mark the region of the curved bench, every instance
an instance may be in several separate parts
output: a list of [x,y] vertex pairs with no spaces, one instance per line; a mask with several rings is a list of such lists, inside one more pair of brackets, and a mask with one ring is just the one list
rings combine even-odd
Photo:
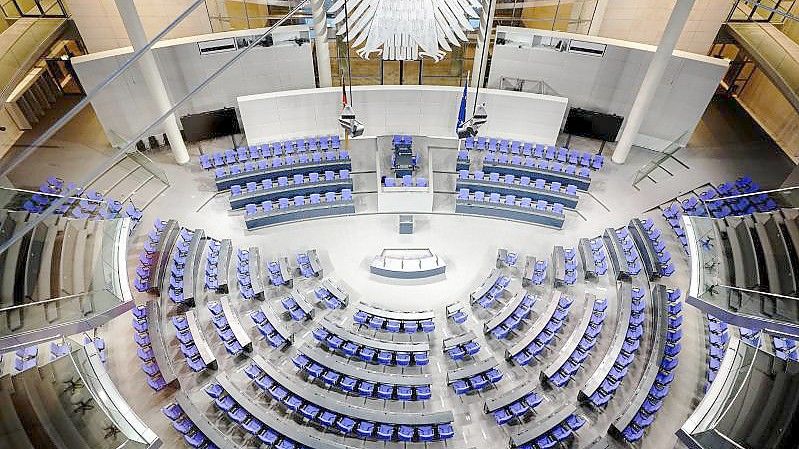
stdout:
[[312,380],[320,379],[326,384],[348,393],[356,392],[362,396],[384,399],[411,400],[427,400],[431,398],[431,390],[432,376],[426,375],[392,374],[374,371],[358,367],[326,352],[317,347],[305,344],[298,350],[298,354],[293,360],[294,364]]
[[397,342],[375,339],[356,333],[344,328],[325,317],[319,321],[320,327],[313,331],[314,337],[320,342],[326,344],[329,348],[349,357],[357,356],[365,362],[389,365],[408,366],[412,365],[421,366],[427,365],[429,358],[429,344],[425,342]]
[[433,321],[434,315],[433,311],[427,311],[407,312],[387,310],[369,305],[361,301],[357,305],[358,311],[353,315],[353,320],[360,325],[367,325],[370,329],[383,330],[394,333],[398,332],[413,333],[423,331],[427,333],[434,331],[435,325]]
[[593,294],[585,293],[587,307],[575,329],[558,353],[557,357],[540,371],[540,379],[543,384],[548,383],[554,386],[563,387],[569,382],[587,357],[591,349],[595,346],[606,315],[607,299],[599,300]]
[[256,355],[244,372],[260,387],[291,410],[298,411],[307,419],[327,427],[335,427],[342,431],[358,437],[372,436],[353,431],[361,426],[361,421],[376,427],[378,438],[382,440],[417,441],[426,441],[421,436],[432,433],[432,427],[452,424],[454,417],[451,411],[433,412],[396,412],[388,410],[378,410],[356,406],[333,398],[323,390],[312,388],[287,376],[260,356]]

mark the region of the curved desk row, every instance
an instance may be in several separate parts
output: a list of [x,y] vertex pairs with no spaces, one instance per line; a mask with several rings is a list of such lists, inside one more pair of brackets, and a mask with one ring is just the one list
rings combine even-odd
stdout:
[[409,321],[417,321],[432,320],[434,317],[434,311],[413,311],[409,312],[388,310],[369,305],[361,301],[356,306],[357,309],[370,315],[380,317],[386,320]]
[[344,359],[335,356],[315,346],[305,343],[298,351],[325,368],[341,373],[347,376],[377,384],[384,383],[401,386],[429,386],[432,382],[432,377],[428,374],[389,374],[358,367],[354,364]]
[[[274,201],[280,198],[292,198],[297,195],[306,196],[315,193],[322,194],[329,191],[338,192],[344,189],[352,189],[353,185],[352,178],[348,177],[346,178],[336,177],[330,180],[323,178],[316,181],[307,181],[300,183],[289,183],[285,185],[271,185],[268,187],[262,187],[249,191],[244,191],[237,195],[231,195],[230,200],[231,209],[242,209],[248,204],[256,204],[265,201]],[[262,181],[262,185],[266,185],[266,181]]]
[[622,282],[619,287],[617,299],[617,323],[613,339],[607,352],[591,376],[579,392],[578,397],[579,401],[586,401],[599,390],[601,385],[611,371],[624,345],[630,318],[632,314],[632,284],[629,282]]
[[389,410],[379,410],[355,405],[348,402],[337,400],[325,391],[304,382],[300,382],[284,374],[280,369],[269,363],[259,355],[254,355],[252,361],[259,369],[288,391],[306,401],[328,410],[346,415],[356,419],[380,423],[386,423],[398,425],[424,425],[450,423],[454,420],[453,413],[449,411],[433,412],[397,412]]
[[372,348],[379,350],[394,352],[429,352],[430,348],[429,343],[425,342],[420,342],[406,341],[402,342],[398,341],[390,341],[368,337],[358,333],[353,332],[333,322],[326,316],[319,321],[321,327],[331,334],[337,336],[345,341],[349,341],[361,346]]
[[323,172],[328,170],[337,171],[344,169],[351,169],[351,159],[348,157],[343,159],[339,159],[338,154],[334,160],[312,161],[304,163],[285,164],[268,166],[262,165],[255,169],[250,171],[240,171],[236,173],[233,171],[224,171],[216,176],[216,185],[218,190],[227,190],[233,185],[239,184],[240,185],[250,182],[259,182],[263,179],[268,178],[277,178],[283,176],[292,176],[296,174],[306,174],[314,172]]
[[[518,197],[525,197],[537,200],[539,199],[554,203],[562,203],[565,207],[573,209],[577,207],[578,197],[575,193],[569,193],[565,191],[537,187],[535,184],[530,184],[530,180],[526,175],[519,180],[511,180],[510,182],[494,181],[485,178],[481,179],[475,177],[475,175],[470,175],[467,178],[459,177],[456,183],[456,190],[463,188],[467,188],[473,191],[483,191],[488,193],[495,192],[501,195],[514,195]],[[505,176],[514,177],[513,173]]]
[[543,225],[559,229],[564,225],[565,217],[562,212],[558,213],[554,208],[549,208],[545,205],[534,207],[529,198],[517,200],[509,196],[498,198],[496,202],[491,202],[487,196],[483,201],[474,193],[469,194],[464,198],[461,192],[456,200],[455,212],[458,213],[507,219]]
[[596,308],[598,304],[594,295],[589,293],[585,293],[586,305],[582,316],[576,327],[556,356],[547,366],[542,369],[539,376],[542,383],[548,382],[564,365],[578,348],[581,340],[586,337],[586,333],[592,321],[592,316],[597,312]]
[[526,332],[523,338],[505,351],[505,355],[506,359],[511,360],[518,354],[525,350],[543,331],[554,315],[559,306],[559,303],[562,293],[558,291],[553,291],[549,301],[546,307]]
[[308,203],[281,208],[273,208],[270,210],[257,210],[255,213],[245,216],[245,223],[248,230],[251,230],[266,226],[295,221],[330,216],[336,216],[356,213],[354,202],[351,198],[346,199],[341,196],[337,196],[334,201],[328,202]]
[[526,176],[532,179],[540,178],[550,182],[560,182],[564,184],[572,184],[581,190],[588,190],[590,183],[590,176],[582,176],[576,173],[569,173],[557,170],[557,165],[549,164],[542,160],[537,160],[533,158],[527,158],[524,160],[513,158],[507,162],[489,161],[484,162],[483,166],[483,170],[487,172],[491,171],[503,174],[512,174],[519,177]]
[[629,233],[638,249],[638,252],[642,260],[645,273],[650,281],[655,281],[661,277],[660,262],[653,243],[644,227],[643,223],[637,218],[633,218],[628,225]]
[[668,309],[669,295],[665,286],[658,284],[652,288],[651,296],[653,329],[649,337],[653,341],[644,372],[639,381],[634,391],[633,396],[627,403],[611,424],[609,432],[622,437],[625,430],[635,419],[648,397],[661,369],[661,360],[664,356],[669,330],[669,314]]
[[630,273],[627,264],[624,250],[620,239],[615,229],[607,227],[603,235],[603,239],[615,276],[616,280],[624,280],[630,278]]

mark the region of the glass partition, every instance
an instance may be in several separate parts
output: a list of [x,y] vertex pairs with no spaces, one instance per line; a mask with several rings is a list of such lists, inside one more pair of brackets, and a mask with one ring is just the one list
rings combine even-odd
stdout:
[[[106,370],[94,345],[89,344],[73,351],[63,360],[69,360],[79,375],[84,385],[90,392],[102,414],[101,418],[110,422],[121,437],[124,447],[137,448],[146,448],[155,444],[159,440],[156,435],[132,410],[118,390]],[[120,438],[117,438],[116,443],[120,443]]]
[[[51,215],[44,220],[9,249],[2,261],[2,280],[0,284],[4,300],[0,312],[4,325],[0,327],[0,346],[9,346],[10,341],[20,345],[26,339],[45,338],[49,336],[91,329],[127,310],[133,299],[127,280],[126,251],[130,222],[129,218],[95,221],[60,219]],[[12,226],[19,227],[26,223],[26,213],[6,213],[2,231],[7,232]],[[15,196],[24,194],[16,191]]]

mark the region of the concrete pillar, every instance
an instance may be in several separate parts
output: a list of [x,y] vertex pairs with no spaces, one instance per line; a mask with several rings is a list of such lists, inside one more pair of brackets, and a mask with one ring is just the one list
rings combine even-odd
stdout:
[[329,48],[327,36],[327,18],[325,4],[325,0],[310,0],[311,6],[315,36],[315,51],[319,82],[319,87],[332,87],[332,79]]
[[607,9],[609,0],[597,0],[589,29],[587,34],[592,35],[598,35],[603,21],[606,9]]
[[[165,85],[152,51],[148,51],[139,59],[138,63],[150,93],[158,106],[159,114],[163,114],[172,108]],[[134,50],[137,51],[146,46],[148,42],[141,20],[133,0],[114,0]],[[177,163],[182,165],[189,161],[189,155],[174,114],[171,114],[164,119],[164,124],[172,153]]]
[[696,0],[677,0],[659,44],[648,68],[631,110],[626,120],[622,134],[616,146],[612,159],[616,163],[623,164],[626,160],[632,146],[633,142],[639,131],[646,113],[650,108],[653,99],[681,34]]
[[[496,0],[485,0],[483,3],[483,9],[480,18],[480,25],[478,31],[477,43],[475,51],[472,73],[471,86],[476,88],[484,80],[487,68],[488,51],[491,43],[490,41],[496,6]],[[480,68],[481,61],[485,61],[482,68]],[[485,45],[482,44],[485,40]]]

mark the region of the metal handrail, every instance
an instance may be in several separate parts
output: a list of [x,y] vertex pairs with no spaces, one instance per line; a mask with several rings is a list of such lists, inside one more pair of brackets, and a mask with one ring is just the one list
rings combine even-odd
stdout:
[[38,305],[51,303],[56,302],[61,300],[78,298],[84,296],[96,293],[107,291],[108,290],[95,290],[91,291],[85,292],[43,300],[16,305],[3,308],[0,308],[0,313],[6,312]]

